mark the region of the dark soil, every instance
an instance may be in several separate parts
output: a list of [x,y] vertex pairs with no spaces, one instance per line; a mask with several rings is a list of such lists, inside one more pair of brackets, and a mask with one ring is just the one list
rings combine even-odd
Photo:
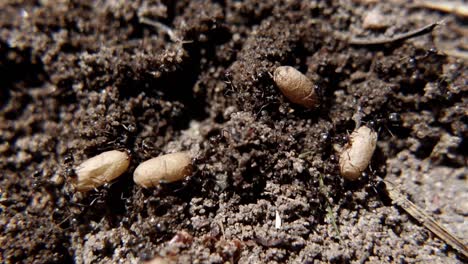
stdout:
[[[0,5],[0,263],[135,263],[159,256],[182,263],[323,263],[463,263],[461,256],[400,209],[393,206],[374,186],[376,176],[392,181],[406,191],[413,202],[425,209],[455,234],[466,240],[468,232],[467,137],[468,73],[466,61],[444,55],[446,49],[467,49],[467,22],[453,15],[416,7],[407,1],[262,1],[167,1],[163,0],[39,1],[1,0]],[[129,149],[133,155],[130,170],[114,182],[87,193],[76,193],[71,183],[74,167],[89,157],[110,149]],[[146,190],[133,183],[132,172],[139,163],[152,157],[179,150],[189,150],[194,156],[195,173],[183,182]],[[344,144],[359,119],[379,132],[379,141],[370,168],[359,182],[346,182],[339,175],[335,146]],[[271,74],[278,65],[293,65],[316,83],[322,99],[319,109],[309,110],[289,103],[272,81]],[[350,46],[346,38],[390,36],[424,26],[444,18],[444,23],[429,34],[391,45],[368,47]],[[362,28],[363,16],[377,7],[387,19],[385,29],[369,30]],[[164,28],[141,23],[143,18],[159,22],[173,30],[172,39]],[[275,214],[281,217],[282,227],[275,228]]]

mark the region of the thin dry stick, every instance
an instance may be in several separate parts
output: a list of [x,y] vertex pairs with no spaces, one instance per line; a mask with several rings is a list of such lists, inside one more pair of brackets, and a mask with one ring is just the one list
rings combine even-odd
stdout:
[[403,193],[392,183],[388,181],[385,181],[387,186],[387,194],[391,199],[393,203],[399,206],[437,236],[443,240],[447,244],[461,253],[466,257],[468,257],[468,250],[463,241],[456,237],[433,218],[426,213],[416,205],[407,199]]
[[140,23],[149,25],[161,30],[165,32],[169,37],[171,41],[176,42],[180,41],[180,39],[174,32],[171,28],[164,24],[160,22],[152,20],[142,17],[139,18]]
[[450,50],[442,50],[443,53],[449,56],[450,56],[466,60],[468,60],[468,52],[456,49],[452,49]]
[[468,18],[468,5],[464,3],[452,1],[419,1],[415,3],[415,6],[439,11],[447,13],[451,13],[456,15],[462,18]]
[[443,23],[443,21],[439,21],[434,23],[430,24],[418,29],[410,31],[406,33],[400,34],[390,38],[379,38],[375,39],[359,38],[353,37],[347,42],[352,45],[370,46],[390,44],[403,41],[407,39],[415,37],[426,34],[432,32],[435,27]]

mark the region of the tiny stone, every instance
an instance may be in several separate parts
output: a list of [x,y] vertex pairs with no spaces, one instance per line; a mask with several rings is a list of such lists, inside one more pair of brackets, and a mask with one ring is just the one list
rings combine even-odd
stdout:
[[372,29],[376,30],[380,29],[384,29],[389,26],[388,25],[387,20],[382,14],[379,9],[373,9],[373,10],[366,14],[363,20],[363,28],[368,29]]

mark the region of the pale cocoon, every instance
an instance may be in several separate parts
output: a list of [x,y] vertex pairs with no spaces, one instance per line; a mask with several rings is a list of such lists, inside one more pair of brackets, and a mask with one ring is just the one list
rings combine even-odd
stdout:
[[303,74],[294,68],[290,66],[279,66],[274,72],[273,78],[276,84],[282,93],[292,102],[303,106],[309,108],[316,108],[319,104],[319,99],[315,91],[313,82]]
[[370,162],[376,147],[377,137],[377,133],[366,126],[363,126],[351,133],[349,142],[342,151],[339,158],[340,172],[343,177],[349,180],[357,180],[360,176],[362,172],[366,169]]
[[77,177],[74,184],[77,190],[83,192],[91,190],[110,182],[124,173],[128,169],[130,162],[130,158],[126,152],[122,151],[113,150],[111,151],[104,152],[85,161],[78,166],[75,170]]
[[148,160],[142,163],[135,169],[133,178],[135,183],[145,188],[156,187],[162,182],[173,182],[181,180],[191,174],[192,172],[191,156],[186,152],[179,152],[164,155]]

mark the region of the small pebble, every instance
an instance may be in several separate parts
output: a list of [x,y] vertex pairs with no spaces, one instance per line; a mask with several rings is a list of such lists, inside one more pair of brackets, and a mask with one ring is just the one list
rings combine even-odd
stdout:
[[388,23],[386,18],[385,17],[381,12],[379,9],[373,9],[372,11],[368,12],[365,16],[363,20],[363,28],[368,29],[373,29],[375,30],[384,29],[388,27]]
[[160,156],[146,161],[142,163],[135,169],[133,178],[135,183],[145,188],[158,187],[162,181],[168,183],[181,180],[188,176],[192,173],[192,169],[191,158],[188,152],[178,152]]
[[348,143],[341,152],[339,162],[341,175],[346,179],[352,181],[356,180],[361,176],[362,172],[366,169],[370,162],[376,147],[377,137],[377,133],[366,126],[363,126],[356,130],[350,135],[350,139]]
[[78,166],[75,170],[77,177],[73,180],[77,191],[84,192],[94,189],[110,182],[124,173],[128,169],[130,162],[130,158],[126,152],[122,151],[113,150],[111,151],[104,152],[85,161]]
[[147,264],[166,264],[173,263],[166,259],[161,257],[156,257],[149,261],[143,263]]

